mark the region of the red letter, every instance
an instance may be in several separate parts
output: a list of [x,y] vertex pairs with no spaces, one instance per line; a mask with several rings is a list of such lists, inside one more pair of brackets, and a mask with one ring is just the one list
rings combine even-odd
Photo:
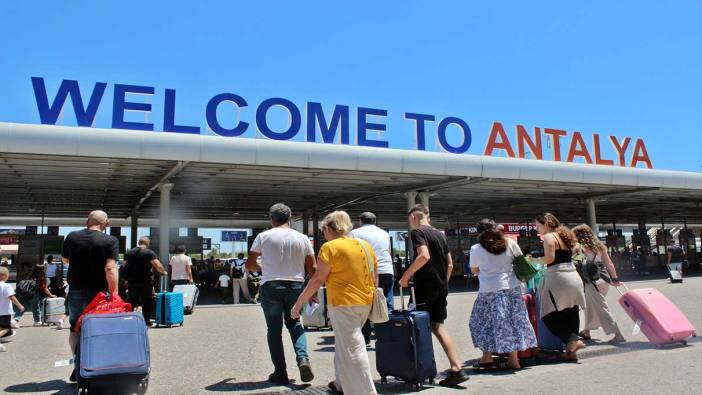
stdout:
[[523,125],[516,125],[517,138],[519,158],[525,158],[525,142],[529,146],[529,150],[532,154],[534,159],[543,160],[542,153],[541,132],[539,127],[534,127],[534,132],[535,142],[530,138],[525,129]]
[[[507,157],[514,158],[515,156],[514,152],[506,134],[502,125],[500,122],[494,122],[491,131],[486,147],[484,151],[484,155],[488,156],[492,156],[493,150],[497,149],[501,149],[505,151],[507,155]],[[496,142],[498,135],[500,139],[500,142]]]
[[606,159],[602,159],[601,154],[601,150],[599,136],[598,134],[593,134],[593,139],[595,158],[595,164],[602,165],[606,165],[613,166],[614,163],[613,160]]
[[567,159],[566,162],[572,163],[575,156],[579,156],[584,158],[585,162],[592,165],[592,160],[582,137],[580,132],[575,131],[572,138]]
[[644,163],[648,169],[652,169],[652,165],[650,160],[645,146],[643,140],[639,138],[635,144],[634,151],[630,167],[637,167],[637,163],[640,161]]
[[618,154],[619,162],[619,166],[625,167],[625,153],[631,139],[629,137],[625,137],[621,146],[615,136],[610,136],[610,140]]
[[553,156],[555,161],[561,161],[560,138],[567,135],[566,131],[562,130],[546,128],[544,130],[544,134],[548,134],[553,136]]

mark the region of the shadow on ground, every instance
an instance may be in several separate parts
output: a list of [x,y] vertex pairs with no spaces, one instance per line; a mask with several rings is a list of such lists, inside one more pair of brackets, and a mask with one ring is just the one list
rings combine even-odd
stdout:
[[[229,378],[205,387],[206,390],[211,391],[229,392],[238,391],[253,391],[276,387],[281,387],[268,381],[259,381],[255,382],[249,381],[237,382],[235,378]],[[308,384],[296,384],[292,380],[290,385],[284,386],[291,390],[295,391],[304,390],[311,386]],[[281,392],[271,392],[276,394]]]
[[6,387],[4,391],[8,393],[34,393],[56,391],[54,394],[66,395],[78,393],[76,385],[66,382],[67,381],[57,379],[44,382],[35,382],[19,384]]

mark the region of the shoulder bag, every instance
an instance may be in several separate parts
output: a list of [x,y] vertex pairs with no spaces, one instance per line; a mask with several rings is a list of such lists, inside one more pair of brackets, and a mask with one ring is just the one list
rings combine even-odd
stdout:
[[366,258],[372,282],[375,288],[373,299],[371,305],[371,310],[368,319],[374,323],[383,323],[389,321],[389,317],[386,298],[382,289],[377,287],[374,280],[374,273],[372,257],[361,239],[356,239],[359,243],[364,251]]
[[513,244],[507,241],[509,248],[513,256],[512,264],[514,273],[519,280],[523,282],[527,282],[531,279],[538,273],[538,269],[528,261],[524,255],[523,255],[520,250],[518,256]]

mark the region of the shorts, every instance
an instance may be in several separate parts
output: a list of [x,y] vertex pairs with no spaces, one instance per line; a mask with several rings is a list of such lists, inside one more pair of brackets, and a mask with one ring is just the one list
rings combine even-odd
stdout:
[[416,310],[421,311],[425,311],[429,313],[431,323],[443,324],[447,317],[447,303],[448,289],[446,288],[428,286],[420,288],[415,287],[415,302]]
[[0,316],[0,330],[3,329],[11,329],[11,315],[4,315]]
[[99,292],[98,291],[69,290],[66,300],[69,314],[69,322],[71,327],[71,331],[75,333],[75,326],[82,313]]

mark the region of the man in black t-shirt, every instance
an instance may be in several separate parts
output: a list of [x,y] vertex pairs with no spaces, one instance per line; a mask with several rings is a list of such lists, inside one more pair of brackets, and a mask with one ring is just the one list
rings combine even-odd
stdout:
[[133,248],[125,254],[124,273],[124,277],[127,282],[127,286],[130,303],[134,309],[141,306],[146,325],[149,326],[153,305],[153,297],[154,291],[152,277],[152,269],[162,275],[167,275],[167,273],[158,259],[156,253],[149,249],[150,241],[148,237],[140,237],[138,247]]
[[[72,232],[67,235],[64,241],[62,255],[62,262],[69,265],[68,274],[69,291],[67,297],[67,301],[71,331],[69,338],[70,347],[74,355],[79,336],[75,331],[76,322],[83,311],[99,292],[117,293],[118,285],[118,270],[116,264],[119,253],[119,243],[117,238],[103,233],[109,225],[107,214],[103,211],[97,210],[90,213],[86,222],[86,229]],[[68,380],[75,381],[75,369]]]
[[667,264],[670,271],[678,271],[682,276],[682,267],[685,256],[684,250],[680,247],[673,244],[671,244],[668,248],[667,254],[668,258]]
[[456,347],[443,324],[447,316],[448,281],[451,275],[453,264],[446,237],[442,232],[430,225],[429,216],[429,210],[421,204],[416,204],[408,213],[411,229],[411,238],[416,254],[415,260],[406,270],[399,282],[400,286],[407,287],[410,279],[414,276],[415,304],[417,310],[429,312],[433,333],[441,344],[449,360],[451,367],[447,377],[438,383],[444,386],[454,386],[469,379],[467,374],[463,371]]

